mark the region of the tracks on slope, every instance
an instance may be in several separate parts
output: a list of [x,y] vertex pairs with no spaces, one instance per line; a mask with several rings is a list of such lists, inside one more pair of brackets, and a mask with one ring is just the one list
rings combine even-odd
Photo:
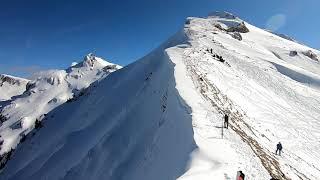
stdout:
[[210,102],[212,106],[222,113],[226,113],[230,114],[230,118],[231,122],[230,125],[232,129],[238,134],[245,143],[249,145],[252,150],[257,156],[260,160],[265,169],[267,170],[271,177],[278,179],[289,180],[291,178],[286,177],[282,171],[279,162],[273,157],[271,152],[263,148],[248,132],[255,135],[252,129],[243,119],[249,118],[245,114],[241,109],[241,108],[234,105],[232,101],[217,88],[214,84],[210,83],[206,76],[200,73],[197,69],[195,63],[187,56],[183,56],[185,63],[190,77],[192,78],[193,82],[201,94],[206,100]]

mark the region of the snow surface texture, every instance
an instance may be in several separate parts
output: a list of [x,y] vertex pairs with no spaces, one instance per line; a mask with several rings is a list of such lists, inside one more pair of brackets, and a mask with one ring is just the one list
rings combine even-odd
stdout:
[[21,94],[26,90],[26,86],[29,81],[29,80],[12,76],[8,75],[0,74],[0,101],[4,101],[12,99],[10,98]]
[[[41,121],[51,110],[68,101],[72,101],[72,98],[83,95],[85,89],[92,83],[107,76],[110,73],[120,68],[120,66],[106,62],[100,58],[90,54],[85,57],[83,61],[65,70],[54,70],[44,71],[34,75],[35,80],[28,82],[25,88],[26,90],[23,94],[13,97],[12,100],[5,102],[0,112],[7,119],[0,126],[1,143],[0,156],[8,152],[12,149],[14,149],[21,139],[31,131],[34,129],[36,120]],[[6,89],[5,92],[10,92],[11,89]]]
[[272,30],[264,29],[267,31],[278,36],[287,40],[292,41],[298,43],[302,44],[299,42],[293,38],[285,34],[283,34],[271,31]]
[[[43,127],[18,146],[0,176],[1,179],[81,179],[139,180],[143,179],[162,180],[180,179],[184,180],[235,179],[237,170],[242,170],[248,180],[264,180],[273,177],[279,179],[308,179],[315,180],[320,177],[320,142],[320,111],[319,62],[307,56],[304,52],[311,51],[319,57],[319,51],[285,39],[255,27],[228,13],[212,13],[208,18],[188,18],[185,27],[160,47],[143,58],[111,74],[93,86],[89,87],[83,96],[72,102],[63,104],[49,113],[43,123]],[[224,113],[230,116],[230,126],[228,130],[222,128]],[[280,141],[284,147],[282,156],[275,155],[275,146]],[[234,38],[231,33],[240,33],[241,40]],[[291,50],[298,52],[293,57]]]

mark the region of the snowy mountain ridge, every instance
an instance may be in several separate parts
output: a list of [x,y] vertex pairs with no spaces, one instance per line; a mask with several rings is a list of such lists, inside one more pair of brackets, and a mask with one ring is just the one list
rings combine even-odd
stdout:
[[[189,180],[200,179],[235,179],[237,171],[242,170],[248,180],[263,180],[272,178],[284,180],[308,179],[315,180],[320,176],[319,150],[320,126],[320,64],[317,59],[320,55],[319,51],[285,39],[254,26],[229,13],[211,13],[208,18],[189,17],[183,29],[154,51],[135,62],[111,74],[88,88],[76,100],[63,104],[46,115],[42,122],[43,127],[33,130],[33,134],[27,137],[23,143],[17,146],[16,150],[8,155],[10,159],[0,174],[0,179],[77,179],[81,180],[94,179],[108,179],[112,180],[127,179],[133,180],[150,179],[154,180],[173,179]],[[282,156],[275,155],[275,146],[280,141],[283,145]],[[228,130],[223,127],[223,118],[226,113],[230,117]]]
[[[30,81],[26,81],[25,90],[21,95],[13,97],[13,99],[4,103],[3,107],[1,107],[1,113],[2,117],[0,131],[1,143],[0,154],[2,155],[8,152],[12,149],[14,149],[21,139],[30,132],[32,131],[35,126],[36,121],[41,121],[45,116],[49,112],[67,101],[80,95],[94,82],[102,79],[111,73],[122,67],[114,64],[113,64],[91,54],[90,54],[85,57],[83,61],[76,65],[71,67],[66,70],[49,70],[40,72],[34,75],[34,80]],[[10,89],[6,89],[7,92],[10,92]]]
[[0,74],[0,101],[8,100],[13,96],[19,95],[23,93],[25,91],[26,87],[26,85],[29,81],[29,80],[22,78],[20,78],[4,74]]

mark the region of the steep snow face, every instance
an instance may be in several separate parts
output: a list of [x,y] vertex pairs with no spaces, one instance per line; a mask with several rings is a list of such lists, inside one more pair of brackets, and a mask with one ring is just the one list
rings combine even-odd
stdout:
[[[1,173],[0,178],[5,179],[127,179],[135,180],[148,179],[158,180],[169,179],[235,179],[237,170],[242,170],[248,180],[264,180],[273,177],[279,179],[307,179],[316,180],[320,175],[319,151],[320,125],[319,121],[320,113],[319,62],[302,53],[310,51],[319,58],[319,51],[287,40],[255,27],[228,13],[215,13],[206,18],[188,18],[184,29],[171,38],[158,49],[136,62],[113,73],[84,92],[82,96],[71,102],[64,104],[48,114],[43,122],[43,127],[33,133],[17,149]],[[282,156],[275,155],[275,146],[279,141],[284,145]],[[225,114],[229,115],[229,129],[223,129],[223,118]],[[30,118],[24,118],[27,127]],[[86,64],[91,67],[91,61]]]
[[[319,146],[320,124],[318,120],[320,116],[320,63],[312,57],[319,57],[319,51],[282,38],[244,22],[245,26],[250,30],[246,33],[241,33],[242,40],[235,39],[226,32],[218,28],[216,24],[225,23],[218,17],[205,19],[201,18],[189,18],[188,32],[190,39],[191,47],[184,50],[184,57],[192,74],[197,77],[201,91],[205,98],[213,103],[215,107],[224,113],[230,114],[232,129],[248,144],[261,161],[268,173],[274,177],[281,179],[316,179],[320,178],[319,163],[320,155],[318,151]],[[266,179],[259,173],[253,173],[248,168],[239,166],[252,179]],[[276,144],[280,141],[284,145],[284,152],[281,157],[274,155]],[[199,168],[198,163],[190,170]],[[200,177],[206,177],[206,173],[202,173]],[[223,63],[216,57],[222,57]],[[198,176],[190,176],[191,179]]]
[[66,70],[52,70],[41,72],[35,75],[35,80],[29,82],[26,86],[26,90],[22,95],[14,97],[11,101],[7,102],[2,108],[1,113],[5,120],[2,120],[0,130],[2,144],[1,145],[0,155],[8,152],[18,144],[19,140],[31,131],[35,126],[36,119],[37,120],[41,121],[48,112],[69,100],[70,101],[75,97],[82,95],[84,90],[92,83],[105,77],[110,73],[120,68],[120,66],[107,62],[91,54],[87,55],[84,60],[84,61],[75,66],[70,67]]
[[16,96],[21,94],[26,90],[26,86],[29,81],[29,80],[12,76],[8,75],[0,74],[0,101],[10,100],[12,98],[10,97]]
[[[43,121],[43,127],[31,138],[27,137],[26,141],[17,149],[16,153],[12,158],[18,158],[9,161],[2,174],[3,179],[111,179],[129,179],[133,180],[150,179],[158,180],[167,179],[174,179],[181,176],[187,166],[189,155],[196,147],[193,138],[192,120],[190,115],[191,109],[180,96],[176,88],[174,65],[163,48],[159,49],[139,61],[113,73],[100,82],[89,88],[87,92],[76,100],[61,106],[48,114],[48,119]],[[177,38],[172,40],[177,44]],[[181,33],[181,39],[185,39]]]

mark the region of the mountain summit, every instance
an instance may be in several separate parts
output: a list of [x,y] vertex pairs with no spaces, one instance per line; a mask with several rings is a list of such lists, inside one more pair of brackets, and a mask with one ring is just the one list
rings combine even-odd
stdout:
[[1,145],[0,152],[1,157],[0,164],[5,164],[9,152],[13,149],[37,126],[36,124],[45,118],[46,114],[57,107],[66,102],[72,101],[78,97],[83,95],[85,91],[91,84],[104,78],[111,73],[122,67],[114,64],[113,64],[91,54],[90,54],[85,57],[83,61],[74,66],[70,67],[66,70],[50,70],[40,72],[34,75],[34,80],[29,81],[17,78],[6,76],[8,78],[2,78],[3,81],[10,83],[12,87],[5,90],[9,93],[16,92],[10,89],[20,90],[14,86],[23,86],[23,90],[18,93],[8,101],[2,103],[1,111],[0,132]]
[[[150,179],[154,180],[173,179],[189,180],[196,179],[234,179],[239,169],[245,174],[247,179],[308,179],[315,180],[320,177],[319,129],[320,105],[320,64],[316,58],[320,56],[319,51],[285,39],[254,26],[226,12],[209,14],[208,18],[189,17],[183,28],[166,42],[146,56],[96,82],[75,99],[56,108],[41,119],[41,125],[26,136],[24,141],[6,155],[9,159],[0,175],[1,179],[19,180],[30,179],[75,179],[79,180],[96,179],[107,179],[111,180],[128,179],[133,180]],[[94,67],[94,61],[90,54],[81,65],[72,67],[70,72],[78,72],[75,68]],[[73,90],[68,90],[66,94],[57,94],[55,102],[65,102]],[[18,134],[7,136],[2,129],[1,136],[6,138],[3,144],[7,147]],[[12,111],[16,111],[22,104],[36,101],[40,98],[34,98],[34,101],[26,100],[14,103]],[[4,127],[10,127],[12,132],[16,132],[15,123],[18,118],[14,118]],[[276,146],[281,141],[284,150],[281,156],[275,154]],[[65,75],[65,88],[75,87],[68,79],[77,77]],[[225,114],[229,117],[229,129],[223,127]],[[37,116],[25,116],[24,121],[34,120]],[[38,106],[30,109],[40,110],[48,106]],[[33,90],[40,93],[45,88],[38,88]],[[49,104],[51,97],[44,101]],[[10,117],[17,115],[13,112]]]

